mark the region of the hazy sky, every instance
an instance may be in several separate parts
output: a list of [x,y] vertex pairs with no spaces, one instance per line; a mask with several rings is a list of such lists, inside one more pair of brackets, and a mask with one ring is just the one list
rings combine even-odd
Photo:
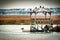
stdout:
[[58,0],[0,0],[0,9],[3,8],[7,9],[16,8],[33,8],[37,6],[38,7],[41,5],[45,7],[50,8],[60,7],[60,1]]

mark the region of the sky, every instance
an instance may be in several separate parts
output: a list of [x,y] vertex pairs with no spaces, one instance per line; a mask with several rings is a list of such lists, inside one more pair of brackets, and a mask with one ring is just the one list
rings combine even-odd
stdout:
[[20,8],[30,8],[39,7],[40,5],[45,7],[46,8],[53,8],[60,7],[60,1],[58,0],[0,0],[0,9],[7,9]]

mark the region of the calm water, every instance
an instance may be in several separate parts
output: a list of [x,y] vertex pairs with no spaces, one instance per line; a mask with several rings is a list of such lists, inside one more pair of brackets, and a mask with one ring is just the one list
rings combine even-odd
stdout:
[[19,28],[24,27],[26,28],[24,29],[29,29],[31,27],[27,27],[30,25],[26,26],[28,25],[20,26],[22,25],[0,25],[0,40],[60,40],[60,33],[54,32],[49,33],[41,32],[23,32],[19,31],[22,30]]
[[54,32],[49,33],[39,32],[33,32],[35,33],[27,32],[0,32],[0,40],[60,40],[60,33]]

